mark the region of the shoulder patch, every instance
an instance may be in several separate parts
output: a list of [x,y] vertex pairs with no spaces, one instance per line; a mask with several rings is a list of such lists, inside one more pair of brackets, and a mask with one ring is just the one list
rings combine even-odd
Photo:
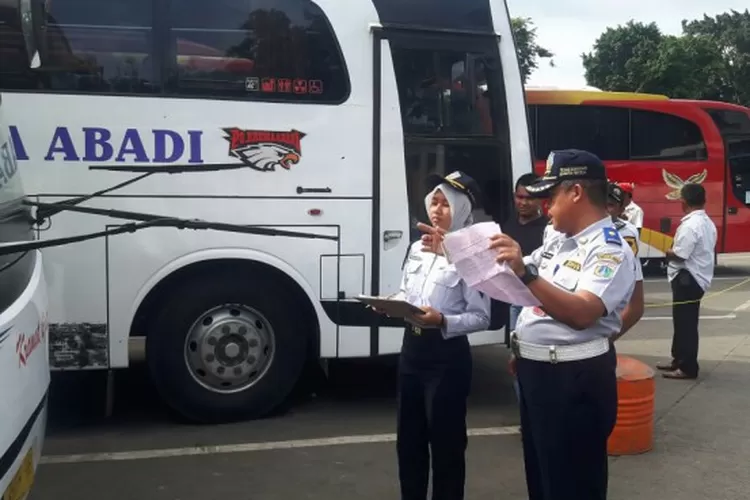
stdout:
[[607,243],[615,244],[620,246],[622,245],[622,241],[618,231],[613,227],[606,227],[602,229],[604,238]]
[[630,247],[634,255],[637,255],[639,250],[636,238],[629,236],[625,236],[624,238]]
[[621,254],[610,252],[600,252],[602,253],[595,254],[595,258],[596,262],[600,262],[604,261],[611,262],[617,264],[622,264],[623,258]]
[[595,276],[607,279],[612,278],[614,275],[616,270],[614,265],[609,263],[601,264],[597,265],[594,271]]

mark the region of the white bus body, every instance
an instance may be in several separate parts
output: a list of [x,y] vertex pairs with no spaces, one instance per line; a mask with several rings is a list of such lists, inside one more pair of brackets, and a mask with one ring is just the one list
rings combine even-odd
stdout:
[[[523,89],[505,0],[283,0],[48,0],[46,49],[51,63],[44,71],[21,71],[0,60],[0,89],[15,119],[11,131],[28,189],[40,202],[55,202],[105,189],[139,174],[88,168],[186,165],[194,172],[154,175],[109,194],[91,199],[84,206],[276,228],[335,236],[335,240],[276,237],[159,228],[45,250],[51,301],[51,360],[54,369],[107,369],[128,367],[128,339],[146,335],[147,358],[155,383],[167,403],[191,419],[215,422],[265,415],[286,397],[308,360],[393,354],[400,350],[404,324],[379,317],[352,298],[359,294],[388,294],[397,290],[407,249],[415,235],[412,220],[424,218],[422,179],[430,172],[462,169],[480,181],[487,199],[480,217],[499,219],[508,213],[514,179],[532,169]],[[65,211],[53,217],[43,239],[100,231],[128,221]],[[495,330],[471,335],[473,345],[503,342],[506,308],[496,307]],[[230,163],[246,167],[237,170],[200,172],[205,166]]]
[[[48,300],[41,252],[36,250],[0,254],[0,395],[0,497],[4,500],[24,500],[32,488],[45,437],[47,416],[47,396],[50,380],[48,340]],[[29,208],[23,205],[24,194],[20,170],[28,165],[20,166],[16,159],[8,127],[8,107],[0,95],[0,251],[8,245],[34,241],[35,235]],[[0,31],[7,27],[4,18],[0,17]],[[0,0],[0,16],[6,4]],[[27,21],[31,21],[31,13],[27,10]],[[6,46],[0,41],[0,52]],[[25,57],[25,64],[29,66],[29,58]]]

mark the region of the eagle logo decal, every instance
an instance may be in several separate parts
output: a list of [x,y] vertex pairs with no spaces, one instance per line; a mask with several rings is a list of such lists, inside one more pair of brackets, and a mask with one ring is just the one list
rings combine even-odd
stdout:
[[250,130],[233,127],[222,129],[227,134],[223,137],[229,142],[229,156],[236,158],[252,169],[264,172],[272,172],[280,168],[287,170],[299,163],[302,157],[301,148],[301,140],[307,135],[294,129],[286,132],[280,131]]
[[669,172],[662,168],[662,176],[667,186],[672,189],[665,197],[669,200],[676,200],[680,199],[682,187],[686,184],[701,184],[705,181],[708,171],[705,169],[701,172],[693,175],[684,180],[677,175]]

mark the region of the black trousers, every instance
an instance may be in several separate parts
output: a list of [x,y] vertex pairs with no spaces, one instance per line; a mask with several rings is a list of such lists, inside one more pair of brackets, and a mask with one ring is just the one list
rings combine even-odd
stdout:
[[406,330],[399,364],[398,391],[397,448],[401,494],[402,500],[426,500],[431,460],[433,481],[432,500],[460,500],[464,499],[465,474],[465,452],[467,445],[466,412],[471,383],[472,363],[468,339],[464,336],[444,341],[439,330],[422,330],[418,335],[410,328]]
[[700,310],[700,301],[705,293],[689,271],[682,269],[671,282],[672,293],[674,305],[672,306],[673,322],[673,335],[671,353],[674,365],[690,377],[697,377],[699,372],[698,358],[699,340],[699,333],[698,329]]
[[517,373],[521,391],[521,419],[524,460],[529,500],[603,500],[607,499],[608,469],[607,440],[614,427],[617,413],[616,351],[611,347],[609,352],[591,359],[553,364],[522,359],[517,360]]

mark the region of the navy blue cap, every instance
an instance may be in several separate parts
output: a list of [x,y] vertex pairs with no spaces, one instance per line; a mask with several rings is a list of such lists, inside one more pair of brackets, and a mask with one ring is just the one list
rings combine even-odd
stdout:
[[428,191],[431,191],[440,184],[445,183],[468,197],[472,205],[472,209],[476,209],[481,207],[481,190],[476,180],[462,171],[455,171],[445,176],[437,174],[432,174],[427,177],[426,182]]
[[547,161],[546,171],[539,182],[526,187],[527,191],[534,196],[540,197],[547,196],[550,190],[562,182],[569,180],[607,180],[606,169],[602,161],[594,154],[587,151],[575,149],[568,149],[550,152]]
[[614,183],[609,183],[608,188],[608,199],[618,204],[622,204],[624,200],[624,191],[618,184]]

